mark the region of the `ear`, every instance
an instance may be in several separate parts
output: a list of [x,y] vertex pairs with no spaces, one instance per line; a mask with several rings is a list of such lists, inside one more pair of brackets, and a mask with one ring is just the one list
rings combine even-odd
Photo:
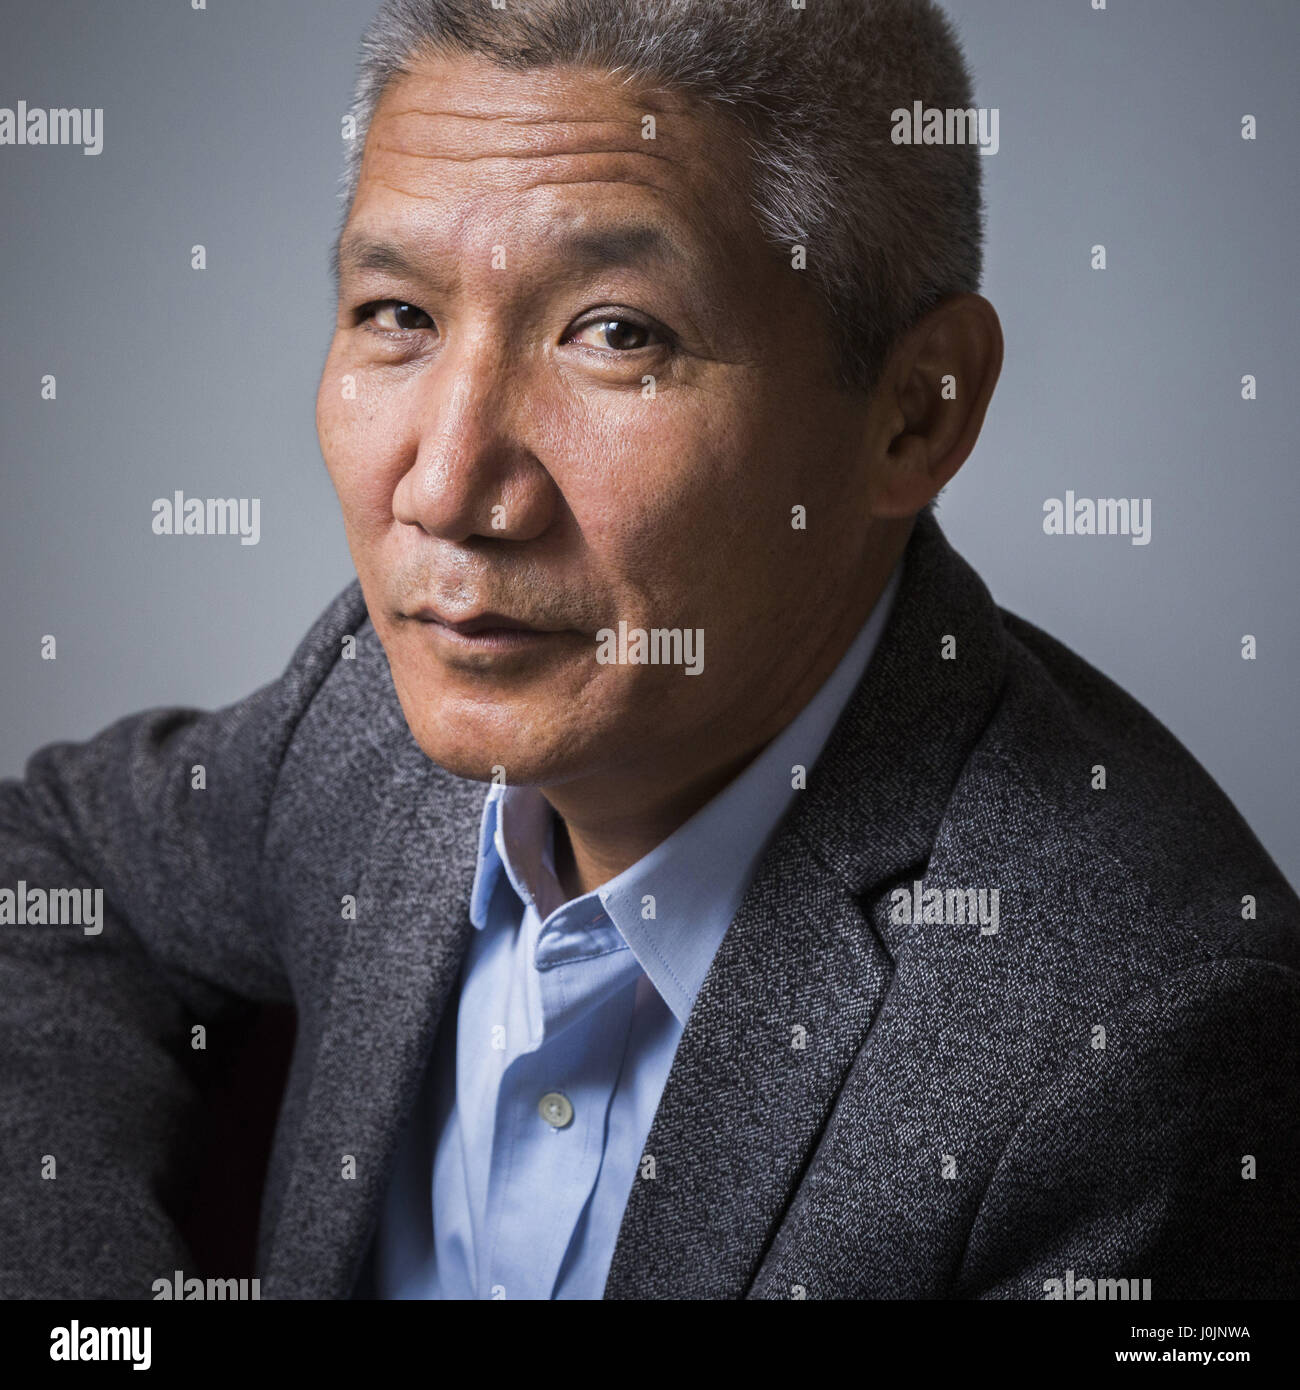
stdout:
[[974,447],[1001,370],[1004,346],[1000,321],[992,305],[980,295],[962,294],[943,300],[900,339],[887,360],[868,412],[873,472],[870,487],[872,516],[881,520],[911,517],[921,511],[955,475]]

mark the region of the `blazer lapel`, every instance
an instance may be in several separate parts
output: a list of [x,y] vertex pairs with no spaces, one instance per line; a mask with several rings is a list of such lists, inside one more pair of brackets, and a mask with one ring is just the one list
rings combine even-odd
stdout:
[[923,870],[953,788],[996,704],[1004,675],[1005,651],[1000,614],[981,581],[948,544],[932,517],[916,523],[892,617],[867,672],[828,741],[808,784],[772,843],[711,966],[683,1033],[644,1151],[653,1161],[632,1184],[605,1289],[606,1298],[736,1298],[747,1291],[805,1168],[855,1057],[866,1041],[893,976],[891,953],[871,919],[869,902],[886,886]]
[[653,1176],[634,1179],[605,1290],[606,1298],[727,1298],[741,1295],[774,1227],[808,1150],[887,989],[892,966],[854,903],[797,836],[784,834],[767,854],[715,958],[683,1033],[644,1152],[654,1160]]
[[463,781],[442,771],[410,740],[399,762],[358,894],[358,915],[341,950],[282,1207],[269,1248],[264,1284],[270,1298],[343,1298],[349,1296],[385,1192],[397,1141],[418,1091],[441,1013],[453,990],[472,930],[467,911],[475,867],[484,784]]

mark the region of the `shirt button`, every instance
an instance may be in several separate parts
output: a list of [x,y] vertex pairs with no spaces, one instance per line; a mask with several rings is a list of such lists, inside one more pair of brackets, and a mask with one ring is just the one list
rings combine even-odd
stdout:
[[574,1112],[572,1104],[566,1096],[559,1092],[551,1092],[544,1095],[539,1102],[538,1109],[543,1119],[554,1128],[559,1129],[567,1127],[572,1121]]

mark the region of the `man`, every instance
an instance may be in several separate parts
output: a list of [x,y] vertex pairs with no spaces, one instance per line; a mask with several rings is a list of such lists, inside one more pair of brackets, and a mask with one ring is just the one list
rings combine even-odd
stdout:
[[1000,324],[980,295],[979,157],[970,144],[902,145],[889,136],[895,108],[970,109],[969,81],[948,25],[926,0],[828,1],[805,9],[663,0],[545,0],[500,11],[459,0],[390,0],[367,36],[338,270],[338,323],[318,395],[318,429],[359,577],[309,633],[281,680],[223,712],[159,711],[123,721],[85,745],[45,748],[0,799],[5,883],[103,890],[102,931],[13,922],[4,932],[5,1293],[138,1295],[193,1262],[175,1221],[197,1106],[193,1051],[227,1046],[247,1002],[293,1001],[298,1031],[261,1208],[257,1269],[263,1297],[1259,1297],[1294,1291],[1296,895],[1204,770],[1147,712],[1059,643],[1001,609],[945,540],[928,506],[972,451],[1001,367]]

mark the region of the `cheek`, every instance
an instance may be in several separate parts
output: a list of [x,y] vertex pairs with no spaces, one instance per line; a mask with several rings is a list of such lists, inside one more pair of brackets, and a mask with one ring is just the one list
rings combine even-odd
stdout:
[[639,593],[649,605],[698,608],[708,599],[703,584],[719,567],[721,552],[753,542],[750,481],[763,442],[752,422],[759,417],[746,396],[675,387],[648,399],[636,394],[565,402],[565,408],[539,414],[541,458],[556,460],[555,476],[596,566],[625,593]]
[[338,497],[348,533],[366,532],[391,522],[393,492],[404,470],[402,431],[394,426],[394,403],[382,400],[364,374],[337,363],[332,353],[321,379],[316,402],[316,423],[322,457]]

